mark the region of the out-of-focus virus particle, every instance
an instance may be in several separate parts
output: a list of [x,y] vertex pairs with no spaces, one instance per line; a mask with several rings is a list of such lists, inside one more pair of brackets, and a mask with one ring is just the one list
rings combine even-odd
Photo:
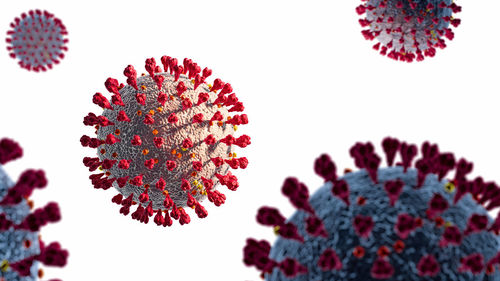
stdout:
[[[272,226],[279,237],[273,247],[265,240],[248,239],[244,251],[244,263],[256,266],[267,280],[312,280],[316,281],[325,280],[339,281],[394,280],[408,281],[425,280],[443,281],[468,280],[483,281],[500,280],[498,268],[500,261],[500,242],[498,236],[500,229],[500,216],[493,220],[486,211],[500,206],[500,188],[493,182],[484,181],[480,176],[471,181],[467,177],[474,165],[463,158],[457,161],[452,153],[441,153],[437,145],[426,142],[421,146],[422,154],[412,169],[412,162],[418,152],[417,146],[386,137],[382,143],[389,168],[379,168],[381,160],[371,143],[356,143],[349,151],[360,171],[353,172],[348,169],[343,177],[338,178],[335,165],[328,155],[322,155],[315,161],[314,170],[325,180],[325,184],[309,199],[308,188],[295,178],[286,178],[281,191],[298,210],[288,221],[275,207],[260,207],[256,221],[267,226]],[[401,155],[401,161],[393,166],[397,152]],[[446,174],[454,170],[455,174],[452,179],[445,179]]]
[[367,3],[360,4],[356,9],[356,13],[365,17],[359,20],[360,25],[365,28],[362,33],[366,40],[373,40],[376,38],[379,42],[372,47],[382,54],[396,60],[411,62],[415,59],[418,61],[424,60],[424,56],[430,57],[434,57],[437,48],[445,49],[446,45],[444,38],[451,40],[455,37],[450,25],[457,27],[460,23],[460,19],[453,17],[453,14],[461,11],[461,7],[456,4],[451,0],[361,0]]
[[236,177],[228,169],[247,168],[248,160],[244,157],[238,157],[234,150],[235,146],[243,148],[250,144],[250,137],[246,135],[233,136],[239,125],[248,124],[247,114],[230,114],[244,111],[243,103],[239,101],[230,84],[215,78],[212,85],[205,82],[212,72],[209,68],[202,69],[190,59],[184,59],[183,65],[178,65],[178,60],[164,55],[161,59],[163,70],[156,63],[154,58],[147,59],[145,67],[149,75],[144,74],[138,78],[135,70],[130,64],[124,71],[128,85],[119,84],[117,80],[108,77],[105,83],[106,89],[112,94],[111,102],[99,92],[94,95],[93,102],[103,108],[104,112],[99,117],[90,112],[84,119],[84,125],[95,126],[97,137],[82,136],[80,141],[83,146],[97,149],[98,157],[84,157],[83,162],[90,171],[101,170],[90,176],[93,186],[98,189],[107,189],[113,186],[120,192],[111,201],[122,206],[119,212],[127,216],[132,205],[138,204],[131,218],[147,224],[150,217],[155,213],[154,221],[157,225],[172,226],[172,217],[182,225],[190,222],[190,218],[183,207],[187,206],[194,209],[199,218],[207,217],[207,211],[199,202],[206,197],[218,207],[225,202],[226,196],[214,188],[218,184],[225,185],[230,190],[236,190],[239,185]]
[[0,139],[0,281],[35,281],[43,277],[43,271],[39,266],[40,262],[45,265],[63,267],[67,262],[68,252],[62,248],[58,242],[53,242],[46,246],[42,240],[39,232],[41,228],[47,224],[59,221],[61,217],[58,205],[54,202],[48,203],[45,207],[36,209],[31,212],[33,203],[29,198],[34,190],[43,188],[48,184],[44,171],[30,169],[23,172],[16,183],[12,182],[1,166],[10,161],[21,157],[23,152],[20,146],[11,139]]
[[46,11],[36,10],[32,10],[27,13],[23,13],[20,18],[15,18],[10,25],[11,29],[7,33],[7,37],[6,41],[8,45],[7,49],[11,57],[19,60],[19,65],[23,68],[37,72],[40,71],[45,71],[52,68],[53,64],[57,64],[64,56],[63,52],[68,50],[66,46],[68,39],[66,39],[67,31],[61,20],[57,18],[52,14]]

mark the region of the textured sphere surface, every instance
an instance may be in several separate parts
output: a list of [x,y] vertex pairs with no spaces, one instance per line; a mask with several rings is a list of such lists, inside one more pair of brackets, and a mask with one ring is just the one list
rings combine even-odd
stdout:
[[[419,45],[420,50],[424,51],[429,48],[427,42],[430,36],[426,35],[426,30],[433,32],[431,42],[436,43],[439,36],[435,31],[449,27],[449,22],[444,21],[442,17],[450,17],[453,12],[449,9],[444,9],[437,7],[442,1],[449,6],[453,0],[427,0],[415,1],[417,5],[416,9],[411,9],[409,5],[408,1],[403,1],[403,8],[396,8],[397,1],[387,1],[387,7],[383,8],[379,7],[380,2],[384,2],[384,0],[369,0],[367,4],[378,8],[371,11],[367,11],[367,19],[373,22],[370,28],[373,31],[382,31],[377,38],[380,42],[386,45],[392,41],[394,48],[398,50],[402,47],[408,51],[414,52],[417,50],[414,44],[415,40]],[[426,6],[430,3],[436,7],[425,16],[422,15],[422,12],[427,11]],[[392,33],[388,34],[385,30],[397,29],[401,28],[404,35],[400,33]],[[376,21],[381,15],[385,15],[385,20],[381,22]],[[408,22],[403,19],[407,16],[411,16],[413,19]],[[419,16],[423,16],[422,17],[423,21],[420,23],[415,19]],[[392,17],[395,22],[387,22],[387,17]],[[432,21],[436,18],[440,21],[436,24]],[[402,45],[399,40],[403,37],[404,41]],[[414,35],[410,32],[413,30],[416,32]]]
[[16,18],[11,25],[11,29],[7,34],[8,50],[12,58],[19,60],[19,65],[25,69],[37,71],[44,71],[48,68],[52,68],[53,64],[59,63],[60,59],[64,58],[64,51],[67,51],[67,47],[65,46],[68,41],[65,37],[67,33],[66,29],[61,20],[57,18],[52,14],[46,11],[37,10],[23,13],[20,18]]
[[[269,257],[279,262],[287,258],[293,258],[308,268],[308,273],[288,278],[276,267],[271,274],[265,274],[265,279],[269,281],[287,280],[302,281],[361,281],[378,280],[371,277],[370,270],[377,256],[376,251],[381,245],[392,246],[399,238],[393,229],[399,213],[425,218],[429,201],[436,192],[448,200],[450,207],[441,216],[445,222],[450,222],[464,231],[467,226],[467,220],[472,213],[487,214],[486,210],[472,199],[471,194],[466,194],[456,205],[452,204],[454,193],[448,193],[444,188],[446,180],[439,182],[436,175],[428,175],[424,184],[419,190],[412,189],[416,184],[417,173],[416,169],[409,169],[405,174],[402,167],[390,167],[378,169],[378,184],[374,184],[365,170],[349,173],[342,177],[350,185],[350,207],[331,193],[332,184],[328,182],[310,197],[310,203],[317,215],[323,222],[328,234],[328,238],[310,236],[306,231],[304,222],[307,214],[299,210],[290,219],[298,228],[299,234],[306,238],[303,244],[294,240],[278,238],[271,250]],[[483,272],[476,276],[469,272],[459,273],[460,257],[479,252],[483,254],[486,262],[498,252],[500,240],[491,233],[483,231],[465,236],[460,246],[450,246],[442,248],[438,246],[444,228],[437,228],[424,219],[423,227],[418,228],[404,240],[405,248],[401,254],[391,253],[388,258],[395,270],[394,275],[386,280],[413,281],[421,280],[430,281],[487,281],[500,280],[500,274],[497,270],[493,275],[487,275]],[[440,265],[440,273],[434,277],[420,277],[416,268],[418,262],[425,254],[433,254]],[[342,270],[322,271],[317,265],[320,254],[327,248],[334,249],[342,262]],[[352,225],[353,217],[358,214],[373,216],[374,227],[370,237],[366,239],[359,238]],[[383,187],[384,181],[401,179],[405,184],[403,191],[393,207],[389,205],[389,199]],[[353,248],[359,245],[366,249],[365,257],[359,259],[353,256]],[[362,206],[355,203],[358,196],[366,197],[366,204]]]
[[[16,230],[12,228],[4,231],[0,231],[0,262],[7,261],[11,263],[17,262],[38,254],[40,253],[39,242],[38,237],[39,233],[22,230]],[[17,224],[21,223],[26,216],[30,214],[30,209],[25,199],[17,205],[5,206],[0,205],[0,214],[5,214],[8,219]],[[5,271],[0,269],[0,281],[2,277],[7,281],[34,281],[38,280],[38,274],[39,262],[35,260],[30,270],[31,274],[30,276],[21,277],[18,273],[10,268]],[[0,201],[4,198],[8,191],[14,184],[0,164]],[[31,243],[30,247],[26,248],[25,243],[28,239]]]
[[[226,107],[219,107],[212,103],[216,98],[217,94],[211,93],[208,102],[183,109],[181,98],[170,99],[166,102],[161,111],[157,111],[158,103],[157,99],[160,91],[151,77],[147,75],[136,78],[140,93],[146,94],[146,104],[142,105],[136,102],[136,90],[128,84],[119,91],[125,105],[123,109],[132,122],[115,122],[114,126],[100,127],[97,132],[98,138],[105,139],[108,134],[116,135],[116,128],[120,131],[118,137],[121,141],[112,145],[103,144],[100,148],[104,148],[105,153],[97,152],[101,160],[107,159],[114,160],[112,156],[115,152],[120,159],[132,160],[129,169],[121,169],[115,164],[109,171],[112,177],[117,178],[126,176],[143,174],[143,183],[150,186],[149,195],[155,209],[162,209],[165,196],[155,185],[159,178],[163,178],[166,182],[166,188],[171,198],[178,207],[186,207],[187,195],[180,187],[182,179],[201,182],[201,176],[218,182],[215,173],[225,174],[228,170],[228,165],[217,167],[210,159],[218,157],[224,157],[232,152],[232,148],[223,143],[218,143],[214,145],[207,145],[203,140],[210,134],[219,140],[234,132],[233,126],[224,124],[221,128],[216,124],[209,127],[209,121],[205,120],[201,123],[192,123],[192,115],[201,113],[206,118],[210,118],[218,111],[224,116],[228,116],[228,111]],[[199,93],[207,93],[211,92],[206,84],[201,84],[195,91],[192,81],[182,74],[179,79],[187,88],[183,96],[196,103]],[[155,73],[165,78],[162,87],[162,92],[170,96],[177,96],[176,86],[179,82],[174,82],[174,77],[167,73]],[[115,181],[112,185],[126,198],[133,192],[135,200],[144,190],[144,186],[136,186],[128,182],[121,189]],[[110,120],[117,120],[118,111],[105,109],[103,115]],[[151,110],[156,111],[152,116],[154,120],[154,124],[143,124],[144,116]],[[193,170],[192,161],[201,161],[203,165],[202,171],[196,171],[196,176],[192,176]],[[192,141],[193,147],[187,151],[183,151],[181,145],[186,137]],[[169,171],[164,163],[169,160],[175,161],[178,165],[173,171]],[[131,141],[134,135],[140,135],[143,144],[139,146],[132,145]],[[144,162],[150,159],[158,159],[157,164],[151,169],[146,168]],[[166,140],[158,149],[153,142],[154,137],[162,137]],[[177,123],[169,123],[168,118],[171,113],[175,113],[178,119]],[[199,201],[203,200],[206,196],[199,192],[192,196]],[[175,154],[171,154],[173,148],[179,153],[183,154],[182,158],[178,158]],[[148,148],[148,153],[144,155],[143,150]],[[189,157],[192,153],[196,154],[195,158]],[[137,115],[138,110],[142,112],[141,116]],[[143,91],[140,86],[147,86]],[[152,134],[155,129],[157,134]]]

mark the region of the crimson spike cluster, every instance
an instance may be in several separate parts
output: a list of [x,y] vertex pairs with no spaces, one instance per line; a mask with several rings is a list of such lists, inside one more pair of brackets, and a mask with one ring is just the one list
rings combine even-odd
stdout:
[[373,40],[376,38],[379,42],[372,47],[382,55],[400,61],[413,62],[414,60],[421,61],[426,57],[434,57],[437,48],[443,49],[447,46],[444,38],[451,40],[455,37],[450,25],[457,28],[461,21],[457,18],[453,18],[453,14],[461,12],[461,7],[454,3],[453,0],[362,0],[364,3],[356,7],[356,12],[364,18],[359,19],[360,26],[367,29],[362,30],[362,34],[366,40]]
[[[31,212],[33,202],[29,198],[34,190],[43,188],[48,184],[43,170],[30,169],[23,172],[16,183],[13,183],[3,169],[2,165],[21,157],[23,152],[20,146],[11,139],[0,139],[0,146],[0,273],[0,281],[34,281],[43,277],[43,271],[39,266],[40,262],[47,266],[65,266],[69,252],[61,248],[59,242],[53,242],[47,245],[42,241],[39,231],[45,225],[59,221],[61,217],[58,205],[54,202],[48,203],[45,207],[36,209]],[[52,281],[60,281],[53,278]]]
[[7,37],[6,41],[8,45],[7,49],[11,57],[19,60],[19,65],[23,68],[37,72],[41,71],[45,71],[52,68],[54,64],[58,64],[64,57],[63,52],[68,50],[66,46],[68,39],[66,39],[67,31],[61,20],[57,18],[52,14],[46,11],[36,10],[32,10],[27,13],[23,13],[20,18],[15,18],[10,25],[11,29],[7,33]]
[[93,102],[105,110],[100,117],[90,112],[84,119],[84,125],[95,126],[97,137],[82,136],[80,141],[83,146],[97,149],[97,157],[85,157],[82,162],[92,172],[100,170],[89,177],[96,189],[108,189],[113,185],[119,192],[111,201],[121,206],[120,213],[128,215],[133,204],[137,206],[131,217],[146,224],[155,212],[154,221],[158,226],[171,226],[174,218],[182,225],[190,222],[190,217],[183,207],[192,207],[199,218],[205,218],[208,212],[199,202],[206,198],[218,207],[225,202],[226,196],[215,188],[218,183],[233,191],[239,186],[236,176],[228,169],[245,169],[248,164],[247,158],[237,156],[235,146],[243,148],[250,144],[249,135],[233,136],[238,127],[248,123],[247,114],[240,114],[245,108],[234,92],[231,85],[215,78],[212,85],[205,82],[212,72],[208,67],[203,69],[190,59],[184,59],[183,64],[178,66],[178,60],[165,55],[161,59],[163,71],[153,58],[147,59],[145,67],[149,75],[143,74],[140,78],[132,65],[125,67],[124,74],[128,85],[119,84],[116,79],[108,78],[105,83],[106,89],[112,94],[111,101],[99,92],[93,96]]
[[[452,153],[442,153],[436,144],[424,142],[421,147],[421,157],[411,166],[418,153],[418,146],[387,137],[381,142],[389,168],[380,168],[381,159],[375,152],[372,143],[356,143],[349,151],[360,171],[346,170],[344,177],[337,177],[336,166],[328,155],[321,155],[315,162],[314,171],[325,180],[325,184],[309,199],[308,187],[294,178],[286,178],[281,191],[298,210],[288,221],[276,208],[265,206],[258,210],[257,221],[261,224],[273,227],[279,237],[272,248],[268,241],[249,238],[244,249],[244,261],[247,266],[256,266],[267,280],[340,280],[344,281],[389,280],[410,281],[414,280],[483,281],[500,280],[499,268],[500,262],[500,215],[494,221],[486,212],[500,206],[500,188],[496,183],[483,180],[482,176],[471,180],[466,177],[472,170],[473,164],[462,158],[457,161]],[[397,153],[402,159],[393,167]],[[454,171],[455,176],[450,179],[445,178],[447,174]]]

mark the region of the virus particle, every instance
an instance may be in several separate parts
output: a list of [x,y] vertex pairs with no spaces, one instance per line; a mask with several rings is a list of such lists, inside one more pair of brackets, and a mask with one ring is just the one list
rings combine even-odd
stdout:
[[361,0],[365,2],[356,8],[356,12],[360,15],[366,16],[358,21],[364,29],[362,33],[366,40],[372,40],[376,38],[379,42],[372,47],[382,55],[397,60],[411,62],[416,58],[417,62],[424,60],[424,56],[430,57],[434,57],[437,47],[442,49],[446,47],[444,37],[451,41],[454,37],[454,34],[449,24],[457,28],[461,21],[451,15],[461,11],[461,7],[457,5],[451,0]]
[[[349,152],[360,170],[355,172],[347,170],[344,176],[337,178],[336,167],[328,155],[322,155],[315,161],[314,170],[325,180],[325,184],[309,199],[308,188],[294,177],[286,178],[281,191],[298,210],[288,221],[273,207],[262,207],[258,210],[257,221],[261,224],[274,227],[275,232],[279,237],[273,247],[265,240],[248,239],[244,251],[244,263],[249,266],[256,266],[266,280],[357,280],[399,280],[403,281],[424,280],[470,280],[483,281],[500,280],[498,268],[500,261],[500,216],[493,220],[486,212],[500,206],[500,187],[493,182],[486,182],[480,176],[472,180],[466,179],[474,165],[463,158],[456,161],[453,154],[440,152],[437,145],[426,142],[421,146],[422,154],[412,169],[412,162],[418,152],[417,146],[388,137],[383,140],[382,145],[389,168],[379,168],[381,160],[371,143],[356,143]],[[402,160],[393,166],[397,152]],[[452,179],[445,179],[446,174],[455,171]]]
[[236,177],[228,169],[247,168],[248,160],[244,157],[237,157],[234,146],[245,147],[251,143],[248,135],[233,136],[239,125],[248,123],[247,114],[236,114],[229,116],[234,112],[242,112],[244,108],[243,103],[239,101],[230,84],[215,78],[212,85],[205,83],[212,71],[207,68],[202,69],[190,59],[184,59],[183,65],[178,65],[178,60],[164,55],[161,59],[164,72],[156,63],[154,58],[147,59],[145,67],[149,75],[144,74],[138,78],[135,69],[130,64],[124,71],[128,85],[119,84],[117,80],[108,77],[105,83],[106,89],[112,94],[111,102],[99,92],[93,96],[93,102],[103,108],[104,112],[100,116],[90,113],[83,119],[86,126],[95,126],[97,137],[93,139],[85,134],[80,140],[82,145],[97,149],[97,157],[84,157],[83,163],[91,172],[100,169],[99,173],[90,176],[93,186],[98,189],[107,189],[113,186],[120,192],[111,201],[122,206],[119,212],[125,215],[129,214],[131,205],[137,204],[137,208],[132,214],[132,218],[147,224],[150,218],[155,212],[154,222],[160,226],[171,226],[174,218],[182,225],[190,222],[190,218],[183,207],[192,207],[199,218],[207,217],[207,211],[199,202],[206,197],[218,207],[225,202],[226,196],[214,188],[219,183],[234,191],[239,185]]
[[9,139],[0,139],[0,281],[35,281],[43,277],[43,271],[39,266],[40,261],[43,265],[63,267],[67,262],[68,252],[61,248],[60,244],[55,241],[46,246],[40,236],[39,229],[47,224],[59,221],[61,217],[58,205],[54,202],[48,203],[45,207],[36,209],[32,212],[33,203],[29,198],[34,190],[43,188],[48,184],[43,170],[36,170],[30,169],[23,172],[16,183],[12,182],[2,167],[5,163],[21,157],[23,153],[21,147],[15,142]]
[[19,60],[19,65],[23,68],[37,72],[40,71],[45,71],[52,68],[53,64],[59,63],[59,60],[64,58],[63,51],[67,51],[67,47],[65,46],[68,41],[65,37],[67,33],[66,29],[61,20],[57,18],[52,14],[46,11],[36,10],[21,14],[21,18],[16,18],[10,25],[11,29],[7,33],[7,37],[6,41],[9,45],[7,48],[12,58]]

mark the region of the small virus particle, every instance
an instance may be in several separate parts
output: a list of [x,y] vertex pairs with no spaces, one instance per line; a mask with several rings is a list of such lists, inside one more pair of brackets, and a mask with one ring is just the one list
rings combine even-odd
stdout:
[[[23,172],[16,183],[12,182],[3,169],[4,163],[20,158],[23,153],[21,147],[15,142],[9,139],[0,139],[0,281],[33,281],[43,278],[43,271],[39,266],[40,261],[43,265],[62,267],[66,265],[68,252],[62,248],[58,242],[53,242],[47,245],[42,241],[39,231],[42,226],[59,221],[61,217],[58,205],[54,202],[48,203],[45,207],[36,209],[31,212],[33,203],[29,198],[34,190],[45,188],[47,181],[44,171],[30,169]],[[53,278],[52,281],[59,281]]]
[[7,33],[7,37],[6,41],[9,45],[7,48],[11,57],[19,60],[19,65],[23,68],[37,72],[41,71],[45,71],[52,68],[53,64],[58,64],[60,60],[64,58],[63,52],[68,50],[66,46],[69,40],[64,37],[68,34],[61,20],[57,18],[52,14],[46,11],[36,10],[21,14],[21,18],[16,18],[10,25],[11,29]]
[[[258,268],[266,280],[315,280],[351,280],[355,281],[378,280],[395,280],[406,281],[429,280],[463,281],[467,280],[484,281],[500,280],[498,268],[500,261],[500,215],[494,221],[486,212],[500,206],[500,187],[493,182],[484,181],[480,176],[471,181],[466,177],[472,170],[473,164],[462,158],[456,161],[453,154],[440,152],[437,145],[424,142],[421,148],[422,154],[412,169],[412,162],[418,152],[417,146],[388,137],[383,140],[382,145],[389,168],[379,168],[381,159],[375,152],[372,143],[357,143],[349,150],[359,170],[337,178],[336,165],[326,153],[315,160],[314,171],[325,180],[325,184],[309,199],[308,187],[294,178],[286,178],[281,191],[298,210],[288,221],[276,208],[264,206],[258,210],[257,221],[261,224],[273,227],[278,238],[273,247],[266,241],[249,238],[244,249],[244,264]],[[452,179],[445,179],[446,175],[454,170],[455,174]],[[397,152],[402,160],[393,166]]]
[[360,15],[366,16],[358,21],[363,28],[362,34],[366,40],[374,40],[376,37],[379,42],[374,45],[373,49],[379,51],[381,55],[397,60],[411,62],[415,59],[418,61],[424,60],[424,56],[430,57],[434,57],[438,47],[442,49],[446,47],[444,37],[451,41],[455,36],[450,26],[458,27],[461,21],[457,18],[452,17],[454,13],[461,12],[461,7],[456,4],[451,0],[362,0],[364,3],[356,7],[356,12]]
[[85,157],[82,162],[92,172],[99,169],[99,173],[90,175],[93,187],[106,190],[113,186],[120,192],[111,201],[121,206],[120,213],[128,215],[132,205],[137,204],[137,208],[132,214],[132,218],[147,224],[150,218],[155,212],[154,222],[160,226],[171,226],[174,218],[182,225],[190,222],[190,218],[183,207],[191,207],[200,219],[207,216],[207,211],[199,202],[206,197],[218,207],[225,202],[226,196],[214,188],[219,183],[234,191],[239,185],[236,177],[228,169],[245,169],[249,163],[246,157],[236,157],[235,146],[243,148],[250,144],[250,137],[246,135],[232,136],[238,127],[248,123],[247,114],[230,114],[244,111],[243,103],[239,101],[230,84],[215,78],[212,86],[204,81],[213,73],[208,67],[203,69],[190,59],[184,59],[183,65],[178,65],[178,60],[164,55],[161,59],[164,72],[156,63],[154,58],[147,59],[145,68],[149,75],[144,74],[138,78],[135,70],[130,64],[124,71],[128,85],[119,84],[117,80],[108,77],[105,83],[106,89],[112,94],[111,102],[99,92],[94,95],[93,102],[103,108],[104,112],[100,116],[90,113],[83,119],[86,126],[95,126],[97,137],[82,136],[80,141],[83,146],[97,149],[97,157]]

